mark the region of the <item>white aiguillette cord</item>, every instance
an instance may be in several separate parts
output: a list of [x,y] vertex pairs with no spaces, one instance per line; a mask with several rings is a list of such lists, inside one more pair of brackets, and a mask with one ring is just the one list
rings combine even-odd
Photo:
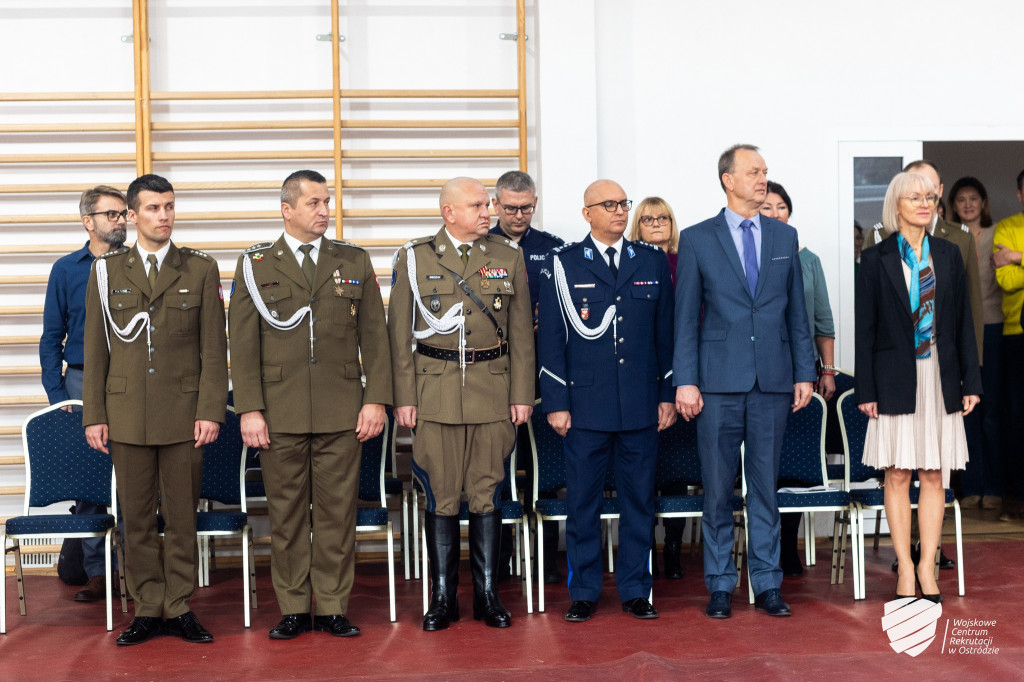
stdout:
[[299,308],[289,319],[282,322],[273,317],[262,298],[254,278],[250,257],[247,253],[243,261],[243,279],[254,306],[262,318],[273,328],[286,331],[293,329],[299,325],[303,317],[308,314],[309,320],[310,357],[313,358],[313,346],[314,342],[313,317],[310,304]]
[[[150,317],[148,312],[144,311],[137,313],[124,328],[119,328],[113,320],[109,306],[108,274],[105,259],[99,258],[96,263],[97,286],[102,310],[104,317],[108,322],[104,327],[108,348],[110,352],[110,329],[113,329],[115,336],[125,343],[133,342],[145,328],[147,335],[147,350],[150,361],[152,352],[150,330]],[[144,322],[132,334],[131,331],[140,321]]]
[[557,294],[564,315],[578,335],[587,340],[594,340],[602,336],[607,330],[610,324],[613,328],[613,346],[617,354],[617,331],[616,308],[614,304],[607,309],[599,325],[593,329],[586,326],[573,305],[568,285],[563,267],[558,256],[554,256],[554,272]]
[[[460,335],[459,340],[460,364],[463,386],[465,382],[465,317],[462,313],[463,305],[462,300],[451,307],[442,317],[438,318],[429,311],[423,303],[418,290],[416,259],[411,247],[406,247],[407,271],[414,303],[412,311],[412,334],[415,339],[424,339],[436,334],[446,335],[458,330]],[[415,325],[417,308],[428,328],[416,332]]]

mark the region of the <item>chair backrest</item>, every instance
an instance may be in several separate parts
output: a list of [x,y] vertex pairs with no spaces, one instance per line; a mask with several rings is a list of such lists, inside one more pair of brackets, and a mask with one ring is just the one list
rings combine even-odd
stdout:
[[779,478],[796,480],[806,487],[823,485],[826,480],[824,443],[825,427],[825,404],[820,395],[813,393],[809,404],[801,410],[789,413],[784,434],[780,461]]
[[840,425],[843,437],[846,467],[845,475],[846,483],[864,481],[884,478],[884,472],[873,467],[862,465],[862,459],[869,418],[858,409],[855,399],[854,390],[850,389],[842,394],[839,399],[839,405]]
[[202,480],[200,497],[228,505],[240,505],[245,512],[244,473],[247,453],[241,436],[239,419],[232,406],[226,408],[224,424],[220,427],[217,439],[204,447]]
[[109,455],[92,449],[86,441],[81,411],[69,412],[62,410],[66,406],[82,406],[82,400],[70,400],[61,402],[29,415],[23,425],[22,432],[25,457],[26,485],[24,514],[28,516],[30,507],[43,507],[70,500],[82,500],[105,506],[111,506],[112,461]]
[[556,433],[548,423],[546,415],[540,410],[541,400],[537,400],[528,425],[534,466],[533,499],[538,499],[538,493],[552,493],[566,487],[566,470],[563,438]]
[[359,479],[359,500],[378,503],[382,506],[386,506],[384,485],[385,467],[391,451],[385,445],[392,442],[394,429],[394,419],[392,411],[387,409],[384,426],[380,434],[362,444]]
[[673,425],[659,433],[655,483],[656,489],[671,488],[675,489],[687,486],[701,484],[701,473],[695,420],[687,421],[679,417]]
[[839,396],[854,388],[854,374],[842,369],[837,369],[834,378],[836,390],[836,395]]

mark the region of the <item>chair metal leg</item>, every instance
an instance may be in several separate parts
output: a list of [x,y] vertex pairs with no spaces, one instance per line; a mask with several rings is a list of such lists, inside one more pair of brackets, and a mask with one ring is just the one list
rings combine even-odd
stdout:
[[247,523],[242,529],[241,538],[241,548],[243,575],[243,621],[246,628],[250,628],[250,571],[248,546],[249,527]]
[[254,550],[254,541],[251,526],[246,536],[247,551],[249,558],[249,583],[250,601],[251,609],[258,609],[256,586],[256,568]]
[[389,589],[389,596],[390,618],[391,622],[396,622],[396,596],[395,573],[394,541],[393,538],[393,525],[389,518],[387,525],[388,567]]
[[[412,501],[411,512],[412,516],[414,563],[413,561],[414,575],[415,579],[421,579],[420,566],[420,543],[415,539],[420,537],[420,515],[418,497],[418,492],[414,484],[412,491]],[[423,561],[425,566],[426,558],[424,554]],[[424,612],[427,610],[425,606]]]
[[847,531],[850,525],[850,520],[848,517],[849,512],[844,510],[842,518],[842,523],[833,531],[842,533],[840,544],[840,556],[838,580],[838,584],[843,584],[845,575],[845,566],[847,550]]
[[24,589],[24,581],[20,543],[16,541],[14,546],[15,564],[15,572],[19,598],[19,609],[22,616],[26,616],[26,601]]
[[105,534],[104,539],[104,571],[105,594],[106,608],[106,623],[108,632],[112,631],[112,606],[113,602],[112,595],[112,573],[111,550],[111,533],[112,529],[108,529]]
[[514,567],[514,573],[521,578],[522,574],[521,549],[520,536],[518,532],[513,533],[514,541],[513,555]]
[[962,522],[960,505],[958,501],[954,500],[953,506],[954,510],[955,532],[955,537],[957,553],[958,593],[961,597],[965,595],[965,591],[963,543]]
[[814,532],[812,524],[813,514],[804,511],[803,516],[805,536],[805,565],[808,566],[814,565],[815,558],[814,545]]
[[117,539],[115,542],[116,546],[115,550],[117,554],[119,570],[119,585],[121,600],[122,613],[127,613],[127,596],[128,592],[126,579],[125,562],[123,540],[120,534],[120,531],[116,525],[112,531],[112,536]]
[[5,529],[0,529],[0,556],[4,558],[3,565],[4,571],[0,576],[0,634],[6,634],[6,554],[7,550],[6,545],[7,538],[6,537]]
[[875,530],[873,544],[873,550],[877,551],[879,547],[880,531],[880,525],[882,514],[882,510],[876,510],[875,525]]
[[538,612],[543,613],[545,610],[545,582],[543,578],[544,556],[544,541],[543,518],[538,514],[536,514],[537,550],[537,560],[538,570],[541,575],[538,581],[537,591],[538,597]]
[[[410,491],[403,490],[402,495],[402,531],[403,553],[404,577],[406,581],[410,580],[410,559],[409,552],[410,548],[409,537],[409,497],[412,495]],[[416,543],[414,538],[413,544]]]
[[606,532],[607,553],[608,567],[609,574],[615,572],[614,562],[613,541],[613,532],[612,525],[614,521],[613,519],[608,519],[605,524]]
[[[523,539],[523,558],[526,578],[525,585],[526,589],[527,609],[528,614],[533,614],[533,595],[532,570],[530,556],[530,542],[529,519],[524,515],[521,521],[519,522],[522,527]],[[544,582],[542,576],[539,582]]]
[[[755,597],[750,574],[750,562],[748,558],[747,565],[747,573],[748,595],[749,603],[752,604],[755,602]],[[746,547],[749,548],[749,533],[748,531],[749,525],[747,521],[747,511],[745,506],[744,508],[744,542]]]

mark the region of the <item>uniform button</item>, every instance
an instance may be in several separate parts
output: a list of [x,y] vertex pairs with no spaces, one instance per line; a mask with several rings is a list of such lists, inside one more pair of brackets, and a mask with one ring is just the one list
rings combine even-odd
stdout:
[[620,337],[618,340],[619,343],[624,343],[624,338]]
[[156,327],[152,325],[149,326],[149,331],[151,331],[151,332],[156,330]]
[[310,364],[317,364],[317,360],[314,356],[314,358],[311,358],[310,362],[312,363]]
[[751,341],[755,341],[755,336],[751,336],[750,339]]
[[155,312],[156,309],[155,306],[150,306],[149,311],[151,312]]
[[471,335],[471,330],[467,330],[466,329],[465,334],[467,337]]
[[623,321],[623,317],[622,316],[618,316],[617,321]]
[[187,303],[182,303],[182,308],[186,308],[188,307]]
[[437,293],[437,291],[436,287],[434,288],[433,289],[432,293]]
[[651,296],[650,294],[647,294],[647,297],[648,299],[652,297]]
[[582,302],[588,302],[588,298],[587,297],[583,297],[582,300]]
[[315,297],[311,297],[310,302],[311,303],[315,303],[316,301],[316,297],[314,296]]
[[122,308],[123,306],[123,304],[122,303],[118,303],[117,306],[118,308]]
[[569,383],[571,386],[574,385],[574,381],[570,381]]
[[472,314],[473,311],[470,309],[468,310],[466,310],[465,314],[468,315]]
[[311,342],[315,343],[317,340],[317,338],[316,337],[312,337],[311,340]]
[[427,368],[423,368],[422,371],[424,373],[426,373],[427,372]]
[[625,360],[624,358],[620,358],[619,363],[620,365],[625,364]]
[[274,301],[276,300],[274,296],[272,294],[270,297],[270,301]]
[[312,323],[314,323],[318,320],[317,319],[316,317],[312,317],[311,320]]
[[616,301],[621,301],[621,296],[616,296]]
[[148,373],[151,375],[155,374],[155,368],[149,368]]

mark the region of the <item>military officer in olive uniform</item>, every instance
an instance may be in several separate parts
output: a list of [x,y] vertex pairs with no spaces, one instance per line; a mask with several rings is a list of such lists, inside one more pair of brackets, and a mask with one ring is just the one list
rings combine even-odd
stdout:
[[[262,449],[261,460],[271,528],[272,578],[283,620],[268,634],[275,639],[291,639],[314,628],[343,638],[360,634],[346,616],[354,575],[354,550],[361,444],[381,433],[385,418],[385,404],[391,403],[392,376],[382,297],[369,256],[362,248],[323,237],[328,227],[330,194],[324,176],[306,169],[289,175],[281,189],[281,207],[285,230],[277,242],[256,244],[239,257],[229,315],[234,395],[245,445]],[[316,595],[315,618],[310,617],[312,595]],[[312,543],[310,511],[312,490]]]
[[578,243],[558,247],[549,253],[540,284],[538,337],[542,407],[551,426],[564,440],[566,467],[566,548],[570,574],[568,585],[572,603],[564,618],[571,623],[590,620],[602,588],[600,513],[608,463],[613,463],[620,513],[616,584],[623,611],[643,620],[659,616],[647,598],[653,585],[648,560],[654,532],[654,481],[659,432],[676,422],[671,380],[673,343],[673,293],[670,269],[665,253],[652,245],[623,239],[631,203],[621,186],[607,179],[591,183],[584,195],[583,217],[590,224],[590,234]]
[[504,477],[504,461],[515,444],[515,427],[530,418],[534,393],[534,348],[529,293],[522,251],[508,238],[489,234],[489,197],[484,187],[472,178],[456,178],[444,184],[439,197],[444,226],[436,235],[407,243],[396,254],[389,310],[389,334],[394,365],[395,411],[398,423],[414,429],[413,471],[426,493],[425,528],[431,572],[432,599],[422,624],[426,631],[441,630],[459,618],[457,598],[460,496],[464,489],[469,497],[469,534],[474,594],[474,618],[499,629],[511,625],[510,614],[499,601],[496,588],[501,517],[496,503]]
[[[174,191],[167,179],[147,174],[130,183],[127,194],[128,220],[137,226],[137,244],[107,253],[95,261],[87,290],[84,342],[83,417],[89,445],[112,456],[124,524],[125,569],[128,586],[135,600],[135,618],[117,640],[118,645],[139,644],[162,630],[191,642],[213,641],[188,607],[196,576],[196,512],[201,482],[203,446],[216,440],[225,413],[227,394],[225,319],[218,264],[209,255],[171,243],[174,216]],[[165,523],[162,551],[156,525],[158,506]]]

